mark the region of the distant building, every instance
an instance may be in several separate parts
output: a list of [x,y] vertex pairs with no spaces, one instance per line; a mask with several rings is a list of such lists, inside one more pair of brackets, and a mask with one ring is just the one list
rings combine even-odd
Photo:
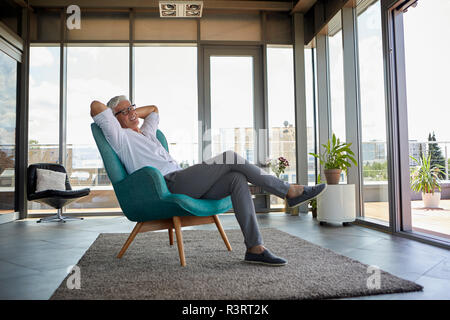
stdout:
[[369,163],[378,162],[385,162],[387,159],[386,144],[387,143],[383,141],[371,140],[373,141],[363,142],[362,145],[362,158],[364,163],[369,162]]
[[[417,159],[420,158],[422,152],[427,150],[427,143],[423,142],[419,142],[416,140],[409,140],[409,155]],[[414,166],[416,165],[414,161],[410,157],[409,160],[409,164],[410,166]]]

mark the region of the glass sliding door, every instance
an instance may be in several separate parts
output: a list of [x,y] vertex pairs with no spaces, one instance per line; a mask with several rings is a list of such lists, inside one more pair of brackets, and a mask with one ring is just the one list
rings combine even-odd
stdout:
[[166,136],[169,146],[169,152],[183,169],[198,162],[198,112],[197,67],[197,48],[193,46],[186,46],[156,45],[154,46],[143,46],[135,47],[135,102],[138,107],[148,105],[157,105],[160,116],[159,128]]
[[[436,0],[434,1],[419,1],[416,7],[410,7],[403,15],[403,19],[407,108],[408,112],[409,155],[420,161],[422,156],[426,159],[430,156],[431,166],[440,166],[440,173],[437,174],[441,191],[435,188],[433,194],[423,196],[422,191],[411,190],[411,219],[412,231],[429,235],[450,241],[450,182],[449,175],[450,139],[448,86],[450,45],[447,33],[450,27],[448,16],[450,9],[450,0]],[[419,176],[417,170],[421,166],[415,160],[410,159],[411,183]]]
[[361,128],[362,174],[364,209],[364,219],[380,224],[389,225],[388,179],[387,160],[385,91],[381,19],[381,9],[379,0],[360,2],[356,9],[357,15],[357,37],[359,60],[359,73]]
[[15,142],[17,95],[17,61],[13,59],[2,51],[0,51],[0,112],[1,116],[0,123],[0,214],[10,213],[15,211],[15,158],[16,146]]
[[296,150],[295,139],[296,135],[295,124],[295,109],[294,82],[293,47],[267,47],[267,79],[268,101],[269,142],[269,158],[274,159],[281,157],[287,159],[290,165],[280,177],[282,179],[291,183],[296,183]]
[[253,83],[252,79],[253,67],[253,57],[233,57],[213,56],[210,61],[211,63],[211,123],[212,145],[212,156],[227,150],[234,150],[250,162],[254,162],[254,154],[255,150],[254,141],[253,110]]
[[210,120],[210,125],[207,124],[207,132],[204,138],[203,154],[204,160],[227,150],[233,150],[252,163],[258,163],[256,127],[262,128],[262,121],[254,115],[262,115],[262,104],[260,104],[260,78],[256,74],[260,70],[258,50],[221,49],[216,47],[213,49],[205,49],[205,89],[206,93],[205,114],[206,121]]
[[[267,47],[267,85],[268,107],[269,141],[269,158],[273,160],[283,156],[290,163],[284,173],[280,175],[280,178],[291,183],[296,183],[296,143],[295,110],[293,48],[292,46],[287,46],[283,47]],[[284,200],[272,195],[271,200],[272,207],[284,207]]]
[[93,121],[90,115],[90,104],[94,99],[106,103],[114,96],[123,94],[128,96],[129,90],[129,47],[111,46],[79,46],[75,47],[69,46],[67,50],[67,137],[66,166],[71,184],[75,188],[91,187],[90,195],[81,199],[68,207],[68,211],[72,212],[76,211],[83,212],[108,212],[121,211],[110,182],[108,178],[91,132],[90,125]]

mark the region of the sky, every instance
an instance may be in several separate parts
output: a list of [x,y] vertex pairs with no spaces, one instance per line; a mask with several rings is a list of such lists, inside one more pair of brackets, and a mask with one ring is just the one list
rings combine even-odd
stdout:
[[450,38],[447,33],[450,28],[450,0],[421,0],[415,8],[410,8],[404,16],[406,63],[406,73],[409,131],[409,139],[426,140],[429,132],[435,131],[437,141],[450,141],[450,128],[449,124],[450,114],[449,86],[450,64]]

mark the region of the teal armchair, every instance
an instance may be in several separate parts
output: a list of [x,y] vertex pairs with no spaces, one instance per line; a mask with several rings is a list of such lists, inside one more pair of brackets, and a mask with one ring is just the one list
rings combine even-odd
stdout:
[[[175,229],[180,260],[182,266],[186,265],[182,238],[181,227],[202,224],[215,223],[228,250],[232,250],[217,214],[228,211],[232,206],[230,196],[219,200],[201,199],[196,199],[183,194],[173,194],[168,189],[164,177],[158,169],[150,166],[144,167],[129,175],[119,158],[105,138],[102,131],[96,124],[92,122],[91,127],[93,135],[102,158],[108,176],[112,183],[117,198],[124,215],[130,220],[136,222],[136,225],[119,253],[117,258],[121,258],[138,233],[166,229],[169,233],[169,243],[173,246],[173,229]],[[163,133],[158,128],[157,137],[166,150],[169,151],[167,141]]]

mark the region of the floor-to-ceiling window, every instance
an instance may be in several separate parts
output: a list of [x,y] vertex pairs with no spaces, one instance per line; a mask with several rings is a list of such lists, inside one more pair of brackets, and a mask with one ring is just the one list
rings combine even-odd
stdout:
[[[430,156],[432,165],[441,165],[441,171],[438,175],[441,189],[439,202],[437,203],[423,201],[421,192],[411,192],[411,221],[413,231],[433,234],[437,236],[450,239],[450,182],[449,178],[450,136],[449,116],[450,105],[448,97],[448,77],[450,73],[449,57],[450,53],[450,43],[448,39],[450,3],[448,0],[435,0],[431,1],[419,1],[416,7],[411,7],[403,15],[407,102],[408,118],[409,154],[418,160],[422,155],[426,158]],[[419,165],[410,158],[410,165],[412,170]],[[415,173],[411,173],[411,181],[415,179]],[[436,189],[435,196],[439,197]]]
[[76,202],[69,207],[74,210],[80,208],[84,211],[115,211],[120,209],[110,182],[108,178],[91,132],[90,125],[93,121],[90,115],[90,104],[94,99],[106,104],[114,95],[129,95],[129,46],[68,46],[67,51],[67,134],[66,167],[73,188],[90,187],[91,191],[90,195]]
[[383,52],[382,43],[381,12],[380,1],[374,0],[372,2],[364,1],[356,8],[357,16],[357,39],[359,59],[360,112],[361,122],[361,132],[362,174],[364,209],[364,218],[377,219],[373,222],[389,225],[389,219],[387,155],[386,134],[386,116],[384,80]]
[[[269,141],[269,158],[275,160],[280,157],[283,157],[290,162],[284,173],[280,175],[280,178],[291,183],[296,183],[296,151],[295,108],[293,54],[293,48],[290,46],[286,47],[267,47],[267,85],[268,107]],[[271,204],[281,206],[285,204],[282,199],[272,196]]]
[[16,146],[15,142],[17,94],[17,61],[0,50],[0,112],[1,116],[0,121],[0,214],[14,212],[15,208],[15,156]]
[[[329,91],[329,97],[331,116],[331,127],[332,131],[340,141],[345,141],[346,137],[345,128],[345,98],[344,83],[343,54],[342,31],[342,24],[341,11],[339,11],[331,20],[328,25],[328,57]],[[345,170],[341,174],[341,181],[346,181]]]
[[295,109],[294,86],[293,57],[293,47],[267,47],[267,79],[269,138],[269,154],[271,159],[275,159],[279,157],[283,157],[288,160],[289,164],[284,174],[279,177],[290,182],[296,183],[296,155],[295,138],[296,134],[295,125]]
[[[60,112],[59,108],[60,76],[60,46],[31,46],[30,51],[29,92],[29,111],[28,144],[28,163],[30,164],[43,162],[48,163],[57,163],[59,160],[59,118]],[[28,214],[56,212],[56,210],[46,205],[31,200],[28,204]]]
[[315,58],[314,48],[305,48],[304,52],[305,54],[305,82],[306,104],[306,113],[307,135],[308,164],[308,184],[312,185],[316,184],[316,168],[317,162],[315,157],[308,153],[317,153],[316,146],[316,115],[315,111],[316,109],[316,82],[314,56]]
[[159,46],[141,46],[135,47],[135,102],[138,107],[146,105],[156,105],[159,110],[160,119],[159,128],[166,136],[169,146],[169,152],[183,168],[198,163],[198,127],[197,66],[197,46]]

